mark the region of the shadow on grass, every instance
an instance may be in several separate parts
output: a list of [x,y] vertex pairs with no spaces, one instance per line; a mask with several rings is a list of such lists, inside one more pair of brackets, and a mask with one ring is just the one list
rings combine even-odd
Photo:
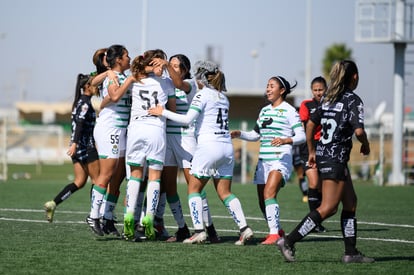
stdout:
[[375,261],[377,262],[381,262],[398,261],[410,261],[408,262],[414,261],[414,256],[398,256],[394,257],[374,257]]

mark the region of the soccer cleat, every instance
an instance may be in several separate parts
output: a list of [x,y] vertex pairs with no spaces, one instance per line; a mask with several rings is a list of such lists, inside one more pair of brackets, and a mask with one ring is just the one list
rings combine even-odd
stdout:
[[314,233],[323,233],[327,231],[325,227],[320,224],[319,225],[315,225],[317,226],[311,231]]
[[156,235],[157,239],[162,240],[166,240],[170,237],[168,232],[163,224],[158,224],[154,226],[156,231]]
[[88,215],[85,220],[86,220],[87,224],[91,227],[93,227],[93,219]]
[[120,234],[115,226],[115,221],[113,220],[105,219],[104,217],[103,222],[103,224],[102,229],[104,233],[109,235],[110,234],[119,237],[120,235]]
[[205,231],[200,231],[202,232],[195,233],[189,238],[185,239],[183,242],[183,243],[190,244],[198,244],[205,243],[206,239],[207,239],[207,235]]
[[148,240],[155,240],[156,234],[155,235],[155,230],[153,224],[153,219],[149,216],[147,215],[143,218],[142,222],[144,229],[145,235]]
[[56,208],[56,203],[53,201],[49,201],[44,204],[44,208],[46,213],[46,218],[49,223],[53,222],[54,213]]
[[268,234],[265,240],[260,243],[263,245],[269,245],[276,244],[276,242],[281,236],[278,234]]
[[189,230],[186,224],[185,223],[184,227],[178,229],[174,236],[172,236],[165,241],[167,242],[183,242],[185,239],[190,238],[191,235]]
[[94,219],[89,217],[91,216],[87,216],[86,219],[86,221],[89,226],[94,233],[99,236],[104,236],[104,232],[102,231],[101,224],[99,219]]
[[145,231],[143,226],[138,222],[139,223],[135,223],[135,229],[134,227],[135,232],[135,236],[134,240],[135,242],[139,242],[143,241],[147,239],[145,235]]
[[278,233],[280,237],[285,237],[285,233],[283,229],[279,229]]
[[131,240],[134,238],[135,228],[134,217],[132,214],[128,213],[126,215],[125,213],[124,220],[123,237],[127,240]]
[[278,248],[281,252],[283,256],[287,262],[294,262],[295,260],[295,251],[294,247],[290,247],[286,242],[286,241],[285,237],[282,237],[277,240],[276,244]]
[[242,232],[240,232],[240,235],[239,240],[235,242],[235,245],[245,245],[245,243],[253,237],[253,232],[250,227],[248,227]]
[[218,235],[217,230],[216,232],[215,228],[213,224],[206,228],[207,230],[208,238],[211,244],[212,243],[220,243],[221,241],[220,237]]
[[342,258],[342,262],[345,263],[371,263],[375,262],[375,259],[373,258],[364,256],[362,253],[358,252],[358,254],[354,255],[344,255]]

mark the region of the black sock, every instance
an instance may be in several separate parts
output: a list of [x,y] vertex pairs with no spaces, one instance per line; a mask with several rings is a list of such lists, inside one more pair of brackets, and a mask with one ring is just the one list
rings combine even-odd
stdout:
[[208,235],[211,236],[216,236],[217,234],[216,230],[213,224],[211,225],[206,228],[207,230]]
[[310,211],[316,210],[319,206],[320,206],[321,202],[318,189],[309,188],[308,191],[308,203]]
[[59,204],[66,199],[72,195],[70,194],[72,194],[78,190],[78,187],[73,183],[69,183],[71,184],[66,185],[61,191],[55,198],[54,201],[56,204],[57,205]]
[[318,211],[314,210],[309,213],[296,227],[286,238],[288,245],[293,246],[294,244],[302,239],[312,231],[316,226],[322,222],[322,219]]
[[355,212],[347,211],[343,210],[341,214],[341,226],[343,238],[344,238],[345,252],[346,255],[356,255],[358,252],[356,248],[357,222],[356,218],[355,217]]

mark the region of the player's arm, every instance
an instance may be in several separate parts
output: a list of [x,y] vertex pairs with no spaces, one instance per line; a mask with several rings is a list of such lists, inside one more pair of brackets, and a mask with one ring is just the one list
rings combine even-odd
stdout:
[[112,102],[118,102],[121,97],[127,92],[131,84],[136,81],[133,75],[128,76],[124,82],[120,86],[118,82],[117,84],[116,78],[113,77],[108,75],[109,79],[108,86],[108,94]]

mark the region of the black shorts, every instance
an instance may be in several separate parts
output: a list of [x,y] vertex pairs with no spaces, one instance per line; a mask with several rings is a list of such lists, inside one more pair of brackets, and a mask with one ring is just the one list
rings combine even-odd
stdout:
[[349,170],[347,164],[338,163],[330,162],[323,162],[321,163],[317,163],[318,170],[321,180],[329,179],[333,180],[344,181],[348,178],[349,172]]
[[[301,143],[303,144],[292,146],[292,162],[294,167],[301,165],[305,167],[305,163],[307,162],[308,158],[308,152],[306,143]],[[306,158],[305,156],[306,154]]]
[[74,164],[79,162],[79,163],[83,164],[87,164],[100,159],[97,151],[95,147],[90,147],[82,150],[80,150],[78,149],[74,157],[72,157],[72,163]]

